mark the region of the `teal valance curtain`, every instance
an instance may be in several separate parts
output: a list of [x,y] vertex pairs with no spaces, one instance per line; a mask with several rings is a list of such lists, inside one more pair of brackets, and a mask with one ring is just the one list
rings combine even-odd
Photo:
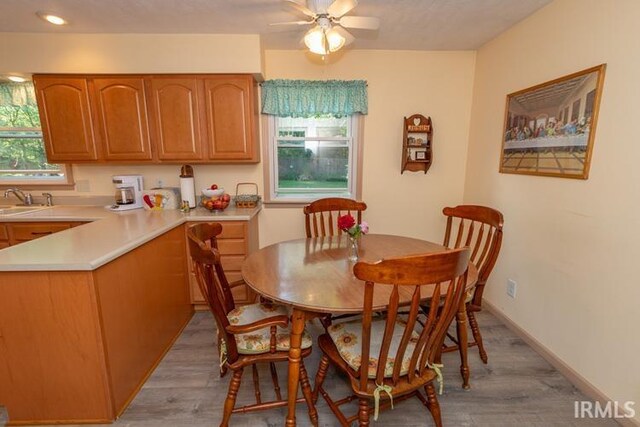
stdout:
[[367,114],[368,110],[367,91],[367,83],[363,80],[327,80],[323,81],[311,80],[287,80],[278,79],[274,80],[268,80],[262,83],[262,113],[284,117],[309,117],[324,114],[330,114],[338,116],[351,115],[355,113]]

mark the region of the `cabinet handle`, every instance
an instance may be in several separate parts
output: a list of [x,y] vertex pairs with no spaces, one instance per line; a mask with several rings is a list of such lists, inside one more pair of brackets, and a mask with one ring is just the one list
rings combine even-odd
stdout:
[[53,231],[48,231],[38,232],[32,231],[31,234],[32,235],[36,236],[47,235],[53,234]]

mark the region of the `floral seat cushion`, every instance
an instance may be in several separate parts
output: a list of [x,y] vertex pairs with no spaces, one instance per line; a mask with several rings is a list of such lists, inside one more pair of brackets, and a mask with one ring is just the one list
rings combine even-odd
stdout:
[[[282,315],[289,316],[286,307],[280,305],[268,303],[260,303],[237,307],[228,314],[227,317],[231,325],[243,325],[252,323],[267,318]],[[270,348],[270,327],[244,334],[235,335],[238,353],[243,354],[260,354],[269,352]],[[278,327],[276,334],[276,350],[281,351],[289,351],[289,329]],[[311,337],[306,330],[303,332],[301,348],[304,349],[311,347],[312,343]]]
[[[362,324],[360,319],[331,325],[327,330],[341,356],[352,369],[359,371],[361,364],[362,336]],[[368,374],[369,378],[375,378],[378,365],[378,358],[383,338],[386,320],[382,319],[373,319],[371,328],[370,351]],[[400,344],[406,323],[403,319],[398,319],[396,323],[389,351],[384,373],[387,378],[392,376],[395,363],[394,357]],[[417,332],[413,331],[402,361],[400,376],[408,373],[410,360],[419,336]]]

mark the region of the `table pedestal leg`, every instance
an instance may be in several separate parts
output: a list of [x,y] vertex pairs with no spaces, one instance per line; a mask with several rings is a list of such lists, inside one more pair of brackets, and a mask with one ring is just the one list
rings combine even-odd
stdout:
[[288,412],[285,425],[288,427],[296,425],[295,413],[298,388],[300,373],[301,349],[302,334],[304,330],[305,322],[305,314],[304,312],[294,308],[291,319],[290,342],[288,376]]
[[463,380],[463,389],[470,389],[469,381],[470,373],[467,355],[468,343],[467,318],[465,301],[462,300],[456,315],[458,344],[461,360],[460,370]]

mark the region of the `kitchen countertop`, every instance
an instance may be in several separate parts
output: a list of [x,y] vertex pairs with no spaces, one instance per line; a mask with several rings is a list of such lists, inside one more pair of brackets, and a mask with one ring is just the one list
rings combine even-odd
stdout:
[[210,212],[203,208],[197,208],[188,213],[183,213],[178,210],[150,211],[139,209],[121,212],[112,212],[100,206],[55,206],[50,208],[13,216],[0,215],[0,222],[21,222],[86,221],[90,223],[34,240],[0,250],[0,271],[81,271],[94,270],[120,256],[180,225],[189,221],[248,221],[261,210],[261,206],[250,209],[236,209],[233,205],[222,212]]

